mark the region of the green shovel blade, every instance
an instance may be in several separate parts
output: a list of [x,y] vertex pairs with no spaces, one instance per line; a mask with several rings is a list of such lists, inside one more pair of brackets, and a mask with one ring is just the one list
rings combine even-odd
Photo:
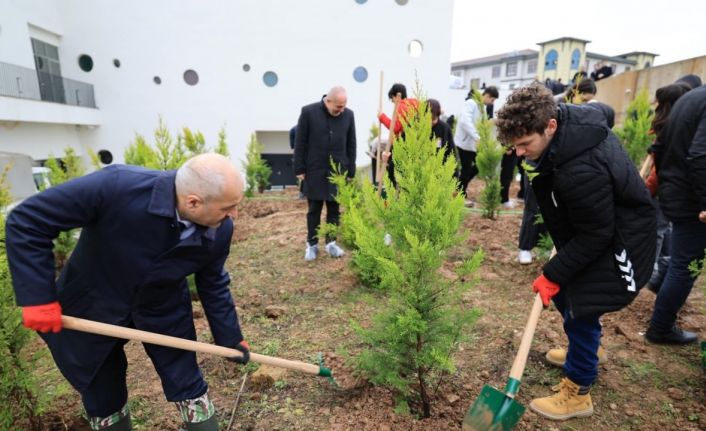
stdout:
[[485,385],[476,401],[468,411],[464,418],[462,431],[507,431],[512,429],[521,418],[525,410],[523,406],[504,393],[488,385]]

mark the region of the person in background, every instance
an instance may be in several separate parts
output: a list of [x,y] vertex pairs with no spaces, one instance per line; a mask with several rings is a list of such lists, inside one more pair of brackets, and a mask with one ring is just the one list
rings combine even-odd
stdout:
[[431,116],[432,124],[432,137],[437,141],[437,149],[444,152],[444,161],[449,157],[454,157],[455,147],[451,131],[451,127],[445,122],[440,120],[441,112],[441,106],[437,99],[428,99],[427,102]]
[[[291,148],[293,152],[295,148],[296,138],[296,125],[295,125],[290,129],[289,134],[289,138],[290,148]],[[306,198],[303,192],[304,186],[304,181],[302,180],[298,180],[299,184],[299,192],[298,199],[303,200],[307,199]]]
[[[460,169],[459,182],[460,192],[467,197],[467,191],[468,185],[478,172],[475,162],[476,154],[476,144],[480,137],[476,128],[476,124],[482,117],[482,113],[478,105],[472,96],[474,89],[471,89],[467,97],[462,111],[459,117],[454,137],[454,142],[458,150]],[[492,105],[499,95],[496,87],[486,87],[481,97],[483,107],[484,106]],[[474,201],[467,199],[466,205],[472,206]]]
[[[347,108],[347,92],[342,86],[335,86],[319,101],[303,107],[297,125],[295,153],[295,176],[305,182],[304,192],[308,200],[307,225],[307,244],[305,252],[305,261],[311,261],[317,259],[319,238],[317,232],[321,222],[321,212],[326,203],[326,222],[338,226],[340,214],[339,204],[335,200],[338,188],[328,180],[333,173],[331,163],[337,165],[349,180],[354,178],[356,170],[356,143],[355,124],[353,111]],[[342,257],[344,252],[336,243],[335,238],[327,237],[325,250],[332,257]]]
[[672,224],[671,257],[665,278],[657,295],[652,316],[645,337],[648,342],[659,344],[688,344],[698,341],[698,334],[680,329],[676,324],[677,314],[687,299],[697,276],[690,267],[694,261],[698,270],[702,268],[706,243],[706,86],[701,86],[686,93],[677,100],[661,133],[660,145],[655,152],[655,162],[658,179],[658,196],[662,212]]
[[[397,107],[391,120],[384,112],[378,112],[378,120],[390,131],[389,136],[389,150],[382,154],[387,166],[387,173],[393,186],[396,187],[396,182],[394,172],[394,157],[393,153],[394,143],[396,139],[404,139],[404,127],[408,122],[417,112],[419,108],[419,103],[417,99],[413,98],[408,98],[406,87],[400,83],[394,83],[388,92],[389,100]],[[382,178],[378,180],[382,183]]]
[[[238,168],[226,157],[211,153],[195,156],[176,171],[158,171],[123,165],[114,165],[54,187],[27,199],[10,213],[6,226],[6,248],[17,304],[21,306],[24,325],[37,331],[48,346],[60,371],[81,396],[91,430],[130,431],[131,425],[126,378],[128,362],[123,348],[127,341],[75,331],[62,330],[62,314],[196,341],[191,300],[185,277],[194,273],[196,287],[216,344],[241,350],[243,356],[232,359],[245,365],[249,357],[248,345],[244,340],[229,287],[230,278],[224,264],[230,253],[234,219],[243,196],[244,184]],[[218,431],[218,420],[194,352],[143,343],[144,347],[160,378],[166,399],[176,404],[187,431]],[[60,232],[82,227],[78,242],[69,260],[56,281],[52,241]]]

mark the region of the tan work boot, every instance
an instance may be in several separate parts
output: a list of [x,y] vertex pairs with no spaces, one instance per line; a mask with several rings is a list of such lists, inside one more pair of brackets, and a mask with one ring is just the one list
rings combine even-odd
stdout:
[[571,418],[592,416],[593,412],[593,406],[588,387],[582,387],[567,378],[563,378],[561,382],[552,388],[556,393],[551,396],[535,399],[531,401],[530,408],[540,415],[553,420],[566,420]]
[[[562,348],[550,349],[545,356],[546,359],[549,363],[558,367],[563,367],[566,360],[567,352],[565,349]],[[604,348],[600,345],[597,352],[598,360],[598,364],[602,364],[608,361],[607,353]]]

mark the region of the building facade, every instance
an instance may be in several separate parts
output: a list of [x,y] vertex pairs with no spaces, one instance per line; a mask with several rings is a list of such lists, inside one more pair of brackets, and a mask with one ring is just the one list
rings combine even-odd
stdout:
[[[161,116],[174,135],[183,127],[203,132],[208,147],[215,147],[219,130],[225,129],[232,159],[243,160],[250,134],[255,133],[265,145],[264,154],[291,154],[287,133],[296,123],[302,106],[316,101],[333,85],[342,85],[348,89],[348,105],[356,114],[359,165],[368,161],[365,155],[367,134],[376,117],[379,103],[380,71],[384,71],[384,111],[393,111],[385,93],[393,82],[403,82],[412,90],[417,76],[426,94],[443,102],[453,96],[448,87],[448,67],[450,56],[452,2],[430,0],[348,1],[310,0],[306,3],[263,0],[253,2],[217,0],[206,2],[114,0],[0,0],[0,150],[27,154],[40,161],[52,154],[60,156],[69,145],[85,156],[89,149],[121,163],[124,151],[138,133],[150,141]],[[404,26],[391,26],[388,18],[393,16]],[[429,21],[450,25],[428,26]],[[278,165],[275,170],[292,168]]]

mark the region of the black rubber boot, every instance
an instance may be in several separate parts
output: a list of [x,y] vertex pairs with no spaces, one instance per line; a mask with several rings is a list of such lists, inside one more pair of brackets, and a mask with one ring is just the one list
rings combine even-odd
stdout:
[[117,422],[113,424],[106,428],[102,428],[101,431],[132,431],[131,423],[131,419],[129,415],[124,417]]
[[205,421],[196,423],[186,423],[186,431],[218,431],[219,429],[217,418],[215,414]]

